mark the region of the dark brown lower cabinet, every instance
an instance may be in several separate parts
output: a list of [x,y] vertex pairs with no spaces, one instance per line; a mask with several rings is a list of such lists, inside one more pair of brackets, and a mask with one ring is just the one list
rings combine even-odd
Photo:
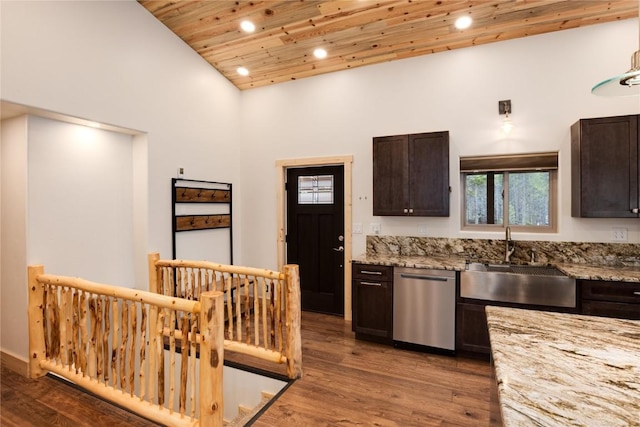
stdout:
[[356,334],[356,338],[388,344],[392,344],[393,336],[393,267],[361,264],[353,264],[352,268],[353,306],[353,328]]
[[511,303],[495,302],[458,298],[456,313],[456,351],[483,356],[489,357],[491,350],[485,308],[488,305],[519,308],[523,309],[575,313],[579,312],[577,308],[571,308],[515,304]]
[[596,280],[587,280],[577,279],[576,283],[580,297],[579,306],[575,309],[563,309],[550,307],[528,306],[522,306],[500,303],[490,303],[474,300],[458,298],[456,318],[456,351],[475,353],[479,355],[490,355],[490,344],[485,311],[486,304],[497,305],[539,310],[567,312],[606,317],[640,320],[640,283]]
[[589,315],[640,320],[640,283],[603,281],[597,280],[578,280],[577,283],[580,288],[582,297],[581,301],[582,305],[581,313]]
[[489,336],[485,311],[486,304],[476,304],[462,303],[458,302],[456,316],[456,351],[464,351],[488,355],[490,352],[490,347]]

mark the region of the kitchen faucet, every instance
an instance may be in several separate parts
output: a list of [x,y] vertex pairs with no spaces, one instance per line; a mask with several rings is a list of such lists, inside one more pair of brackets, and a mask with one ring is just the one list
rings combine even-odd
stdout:
[[505,244],[505,262],[508,263],[510,262],[510,257],[513,253],[515,249],[515,243],[511,238],[511,230],[509,226],[506,227]]

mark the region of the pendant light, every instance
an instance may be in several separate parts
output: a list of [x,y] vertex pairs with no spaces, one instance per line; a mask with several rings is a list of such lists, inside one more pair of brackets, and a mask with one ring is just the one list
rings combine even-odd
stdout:
[[632,66],[630,70],[625,73],[606,80],[594,86],[591,90],[592,94],[603,96],[625,96],[640,95],[640,49],[632,55]]
[[[640,49],[631,56],[631,69],[628,71],[618,76],[613,77],[595,85],[591,90],[592,94],[602,96],[625,96],[640,95]],[[639,14],[640,12],[640,0],[639,2]]]

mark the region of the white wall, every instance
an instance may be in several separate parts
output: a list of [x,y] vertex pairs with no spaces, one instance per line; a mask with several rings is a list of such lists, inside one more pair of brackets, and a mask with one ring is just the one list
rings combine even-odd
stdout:
[[27,195],[27,133],[28,123],[26,115],[1,122],[1,172],[0,181],[2,198],[1,227],[2,232],[0,244],[2,256],[0,264],[0,339],[2,350],[16,357],[24,358],[27,353],[26,303],[27,299]]
[[[135,239],[144,238],[144,245],[135,243],[136,258],[145,257],[147,252],[159,251],[163,257],[171,257],[171,201],[170,178],[175,177],[179,166],[186,168],[185,178],[232,182],[236,191],[240,189],[241,169],[236,166],[239,158],[239,91],[135,1],[51,1],[41,2],[1,1],[0,6],[0,73],[2,77],[0,96],[2,100],[137,131],[132,156],[136,166],[132,172],[134,177],[133,198],[143,196],[149,202],[134,206]],[[26,325],[26,281],[27,225],[15,222],[27,220],[2,215],[2,335],[1,350],[26,358],[27,336],[23,327],[13,329],[11,325]],[[3,152],[2,207],[15,195],[4,192],[5,172],[15,176],[25,175],[16,191],[22,191],[21,197],[27,197],[26,173],[33,167],[26,164],[27,136],[25,131],[24,138],[17,140],[15,148],[24,154],[23,162],[6,171],[4,165],[9,163]],[[8,240],[13,238],[5,232],[17,225],[20,241],[13,247],[21,257],[16,263],[6,264]],[[134,277],[129,264],[113,275],[123,275],[121,280],[128,283],[140,282],[139,270]],[[241,262],[241,227],[237,227],[236,261]],[[57,251],[68,252],[72,247],[68,239],[57,243]],[[101,233],[99,227],[86,224],[96,235]],[[44,265],[48,273],[61,273],[50,266]],[[213,243],[204,238],[201,243],[205,248]],[[95,270],[86,278],[97,281]],[[7,311],[4,304],[13,302],[14,306]],[[235,207],[237,213],[242,211],[239,200]],[[130,251],[129,241],[121,243]],[[117,242],[109,242],[110,252]],[[3,122],[3,139],[7,124]]]
[[[259,177],[262,185],[246,186],[241,194],[245,205],[250,202],[259,207],[260,217],[245,210],[242,221],[245,233],[258,243],[254,247],[245,244],[243,254],[253,264],[272,264],[274,257],[266,250],[275,238],[276,206],[271,188],[276,187],[275,160],[280,159],[353,154],[353,221],[363,223],[365,234],[354,236],[354,257],[364,252],[365,237],[371,222],[381,222],[382,234],[418,235],[418,224],[425,224],[431,237],[455,237],[502,238],[496,233],[460,232],[460,209],[459,156],[560,150],[560,221],[558,234],[516,234],[519,239],[609,242],[612,225],[629,228],[629,242],[640,242],[640,224],[638,220],[577,219],[570,217],[570,125],[580,118],[640,113],[639,98],[603,98],[590,95],[592,85],[628,69],[630,56],[637,48],[638,20],[612,23],[457,50],[325,75],[242,92],[244,159],[253,177]],[[437,131],[450,130],[451,217],[447,218],[372,217],[372,136]],[[498,100],[512,99],[514,129],[508,138],[501,136]]]
[[132,136],[38,117],[29,117],[28,137],[28,264],[44,264],[46,272],[86,278],[95,281],[134,287],[133,181],[133,147]]

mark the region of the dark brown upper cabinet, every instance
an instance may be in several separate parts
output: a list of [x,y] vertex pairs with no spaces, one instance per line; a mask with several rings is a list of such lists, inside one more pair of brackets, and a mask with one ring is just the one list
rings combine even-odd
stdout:
[[572,216],[577,217],[608,218],[639,218],[640,198],[639,175],[640,163],[639,150],[640,142],[638,128],[638,115],[621,116],[578,120],[571,128],[572,196]]
[[373,215],[380,216],[449,216],[449,131],[380,137],[373,137]]

